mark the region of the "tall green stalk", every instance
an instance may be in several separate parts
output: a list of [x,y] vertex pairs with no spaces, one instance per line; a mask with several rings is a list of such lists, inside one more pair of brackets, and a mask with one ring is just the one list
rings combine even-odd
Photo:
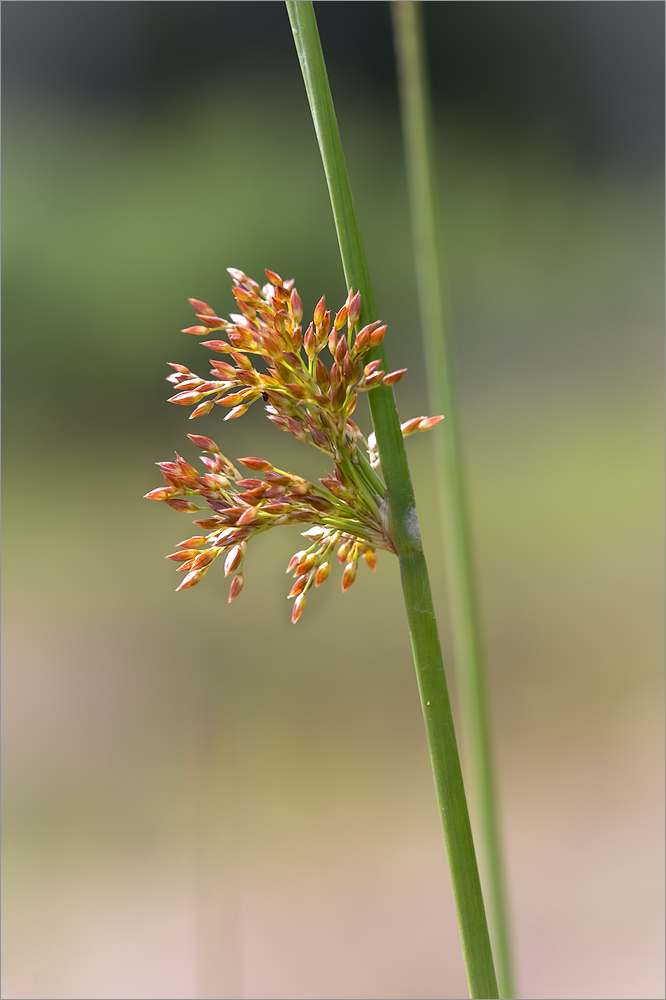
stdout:
[[[389,530],[398,555],[407,617],[431,760],[447,852],[470,996],[474,998],[498,998],[497,985],[457,746],[426,564],[421,543],[413,491],[393,391],[380,388],[369,392],[369,403],[389,499]],[[364,251],[355,212],[312,2],[286,0],[287,7],[326,176],[347,286],[361,292],[363,307],[361,326],[374,321],[377,317]],[[383,346],[375,354],[384,360]]]
[[446,306],[443,285],[443,257],[439,246],[432,118],[428,89],[422,6],[417,0],[403,0],[392,4],[397,57],[419,303],[427,369],[429,400],[432,411],[445,414],[442,436],[436,442],[436,470],[455,659],[460,696],[463,740],[468,777],[479,823],[479,851],[487,879],[486,890],[501,997],[514,997],[510,934],[494,784],[480,625],[476,592],[452,367],[447,335]]

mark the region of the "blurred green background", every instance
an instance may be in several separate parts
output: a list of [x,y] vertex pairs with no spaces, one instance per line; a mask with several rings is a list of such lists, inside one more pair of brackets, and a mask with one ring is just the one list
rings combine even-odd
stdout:
[[[337,576],[314,596],[297,628],[290,626],[284,567],[301,540],[292,529],[256,540],[248,553],[245,591],[231,607],[221,569],[180,595],[166,553],[189,532],[190,518],[140,499],[161,480],[153,464],[178,450],[193,459],[187,431],[212,435],[229,455],[258,454],[305,475],[319,475],[317,458],[255,413],[226,425],[218,412],[189,425],[185,410],[167,404],[166,361],[180,361],[205,374],[207,353],[178,330],[192,322],[187,296],[209,300],[223,315],[233,308],[227,265],[259,278],[265,266],[295,278],[308,311],[323,292],[337,306],[345,293],[319,156],[282,3],[29,2],[3,2],[4,212],[4,986],[5,998],[443,998],[467,993],[395,562],[386,553],[343,597]],[[663,997],[662,371],[663,285],[663,6],[656,3],[479,3],[425,4],[438,128],[442,213],[518,968],[520,995],[535,998]],[[392,369],[410,367],[397,393],[403,419],[428,412],[416,304],[388,3],[318,3],[316,8]],[[409,441],[414,480],[448,663],[450,643],[431,462],[438,430]]]

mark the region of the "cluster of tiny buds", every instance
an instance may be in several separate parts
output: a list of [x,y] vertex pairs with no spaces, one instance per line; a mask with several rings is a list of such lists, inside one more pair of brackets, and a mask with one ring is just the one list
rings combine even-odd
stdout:
[[[200,336],[221,330],[227,340],[208,340],[202,345],[234,361],[211,360],[211,379],[204,380],[182,365],[173,363],[169,381],[179,390],[169,401],[181,405],[195,405],[189,419],[205,415],[217,404],[229,408],[224,420],[240,418],[254,401],[263,399],[269,421],[303,441],[308,441],[333,460],[335,469],[316,484],[276,468],[263,458],[247,457],[237,461],[264,478],[246,478],[221,452],[216,443],[203,435],[187,435],[202,452],[203,474],[179,455],[171,462],[158,463],[167,485],[145,495],[181,512],[206,512],[193,499],[205,501],[209,516],[193,522],[207,532],[184,540],[167,558],[179,563],[178,571],[186,574],[177,591],[197,585],[219,555],[225,554],[224,576],[232,575],[229,602],[241,592],[244,581],[242,569],[249,539],[275,525],[314,525],[304,534],[313,544],[294,555],[287,570],[297,577],[288,597],[295,598],[291,622],[297,622],[305,608],[307,590],[328,578],[333,550],[344,567],[341,589],[345,592],[354,581],[360,557],[374,570],[377,548],[395,551],[387,529],[385,485],[378,474],[379,462],[374,435],[366,439],[351,418],[359,393],[381,386],[395,386],[407,369],[384,374],[379,360],[363,361],[368,352],[381,343],[387,327],[378,321],[357,329],[361,311],[361,295],[350,290],[345,303],[333,318],[322,296],[315,309],[312,321],[302,333],[303,304],[293,282],[267,269],[268,284],[261,287],[238,269],[229,269],[240,313],[222,320],[210,306],[196,299],[190,299],[201,324],[182,331]],[[403,435],[427,429],[443,418],[418,417],[402,425]],[[329,369],[320,356],[326,347],[333,359]],[[264,370],[257,369],[248,354],[261,359]]]

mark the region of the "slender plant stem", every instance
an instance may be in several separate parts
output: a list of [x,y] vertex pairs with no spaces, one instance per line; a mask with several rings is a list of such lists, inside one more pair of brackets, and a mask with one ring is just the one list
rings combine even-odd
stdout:
[[486,891],[501,998],[515,997],[512,967],[509,924],[494,784],[481,635],[473,564],[451,358],[448,344],[442,260],[438,236],[438,219],[431,106],[429,99],[422,5],[416,0],[392,2],[404,134],[418,291],[428,379],[429,399],[433,412],[445,414],[442,436],[435,439],[437,480],[455,659],[460,694],[463,741],[473,804],[479,821],[479,851],[487,879]]
[[[470,996],[474,998],[498,998],[497,985],[456,740],[426,564],[422,548],[411,481],[393,391],[385,387],[369,392],[369,403],[389,499],[389,529],[398,557],[415,666],[447,852]],[[356,217],[312,2],[287,0],[287,7],[326,176],[347,286],[360,291],[363,305],[361,325],[377,319],[365,255]],[[382,346],[376,356],[385,359]]]

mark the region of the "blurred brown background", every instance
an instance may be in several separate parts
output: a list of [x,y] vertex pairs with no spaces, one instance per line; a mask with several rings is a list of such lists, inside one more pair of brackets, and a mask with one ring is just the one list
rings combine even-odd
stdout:
[[[290,626],[284,567],[301,540],[295,531],[261,538],[249,550],[244,594],[229,608],[221,567],[195,589],[175,595],[177,578],[163,556],[189,532],[189,518],[140,499],[161,480],[153,464],[179,450],[192,460],[187,431],[211,434],[231,457],[255,453],[314,476],[318,461],[255,413],[229,425],[217,413],[189,425],[184,410],[166,403],[167,360],[205,371],[207,354],[178,330],[192,321],[187,296],[208,300],[223,314],[233,308],[226,265],[259,277],[266,266],[296,278],[307,311],[324,291],[333,306],[345,296],[325,187],[284,7],[281,3],[15,2],[3,2],[4,144],[4,998],[456,998],[467,993],[395,562],[386,555],[342,597],[337,576],[314,596],[297,628]],[[438,124],[442,209],[521,996],[537,998],[651,998],[663,995],[662,375],[663,279],[663,5],[651,2],[455,3],[425,4]],[[388,3],[318,3],[316,8],[392,368],[410,367],[397,393],[403,419],[426,411]],[[437,430],[408,444],[446,651],[450,646],[431,458]]]

